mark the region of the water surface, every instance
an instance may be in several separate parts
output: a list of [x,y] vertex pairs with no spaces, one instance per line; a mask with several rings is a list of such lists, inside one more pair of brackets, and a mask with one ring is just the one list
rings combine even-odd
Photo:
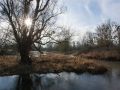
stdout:
[[80,75],[73,73],[68,73],[64,72],[57,74],[50,73],[48,74],[40,74],[24,75],[20,75],[8,76],[0,77],[0,90],[120,90],[120,62],[104,62],[108,64],[109,64],[112,69],[113,70],[109,73],[102,75],[93,75],[86,73],[80,74]]

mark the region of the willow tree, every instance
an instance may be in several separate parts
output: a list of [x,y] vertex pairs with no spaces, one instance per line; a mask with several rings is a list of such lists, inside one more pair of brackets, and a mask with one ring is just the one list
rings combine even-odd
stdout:
[[56,0],[1,0],[0,3],[0,19],[6,23],[6,25],[10,25],[11,28],[10,29],[13,35],[13,39],[11,38],[9,39],[15,40],[19,52],[21,57],[21,62],[24,63],[31,63],[31,60],[29,56],[29,52],[31,49],[33,44],[34,45],[41,44],[41,45],[47,43],[47,38],[44,42],[44,43],[42,42],[44,38],[51,37],[51,35],[54,33],[51,29],[50,31],[51,27],[55,24],[56,19],[55,17],[59,14],[61,13],[60,8],[57,8],[56,10],[57,2]]

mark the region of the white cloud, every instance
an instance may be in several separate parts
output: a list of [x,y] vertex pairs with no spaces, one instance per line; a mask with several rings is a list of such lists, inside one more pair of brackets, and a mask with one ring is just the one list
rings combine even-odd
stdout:
[[116,0],[98,0],[99,3],[101,7],[102,13],[102,18],[111,19],[116,21],[119,22],[120,18],[120,9],[119,11],[120,5],[120,0],[119,2]]
[[[99,24],[103,22],[105,22],[105,20],[110,19],[114,21],[116,21],[120,23],[120,9],[119,11],[120,5],[120,0],[63,0],[65,6],[66,5],[68,7],[68,11],[66,12],[61,16],[60,17],[58,21],[58,24],[66,26],[69,26],[75,29],[73,30],[76,32],[76,36],[78,34],[80,34],[80,36],[83,36],[85,32],[90,31],[95,31],[95,27]],[[99,11],[97,12],[93,12],[90,7],[90,4],[92,4],[92,2],[97,2],[98,6],[100,10],[100,13]],[[96,15],[96,16],[94,15],[95,13]]]

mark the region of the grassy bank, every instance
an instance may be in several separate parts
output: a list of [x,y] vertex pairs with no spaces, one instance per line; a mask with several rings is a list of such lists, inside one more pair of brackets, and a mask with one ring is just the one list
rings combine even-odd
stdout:
[[0,75],[9,75],[22,74],[39,73],[56,73],[65,71],[68,72],[74,72],[79,73],[88,72],[92,74],[102,74],[106,72],[107,70],[107,68],[103,65],[99,63],[95,62],[91,60],[83,59],[84,58],[70,56],[68,55],[56,54],[48,53],[50,54],[43,56],[45,55],[42,55],[38,58],[33,58],[32,64],[31,66],[27,65],[23,65],[19,64],[19,62],[20,61],[16,60],[16,56],[0,56]]
[[79,54],[81,57],[89,59],[95,59],[102,60],[115,61],[120,61],[120,53],[118,51],[114,50],[92,50],[94,51],[90,51],[83,53]]

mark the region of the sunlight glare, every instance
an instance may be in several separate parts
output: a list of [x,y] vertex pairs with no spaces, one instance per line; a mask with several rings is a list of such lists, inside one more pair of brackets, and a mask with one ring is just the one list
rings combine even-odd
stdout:
[[32,19],[30,18],[26,18],[25,20],[25,24],[28,28],[29,27],[32,25]]

